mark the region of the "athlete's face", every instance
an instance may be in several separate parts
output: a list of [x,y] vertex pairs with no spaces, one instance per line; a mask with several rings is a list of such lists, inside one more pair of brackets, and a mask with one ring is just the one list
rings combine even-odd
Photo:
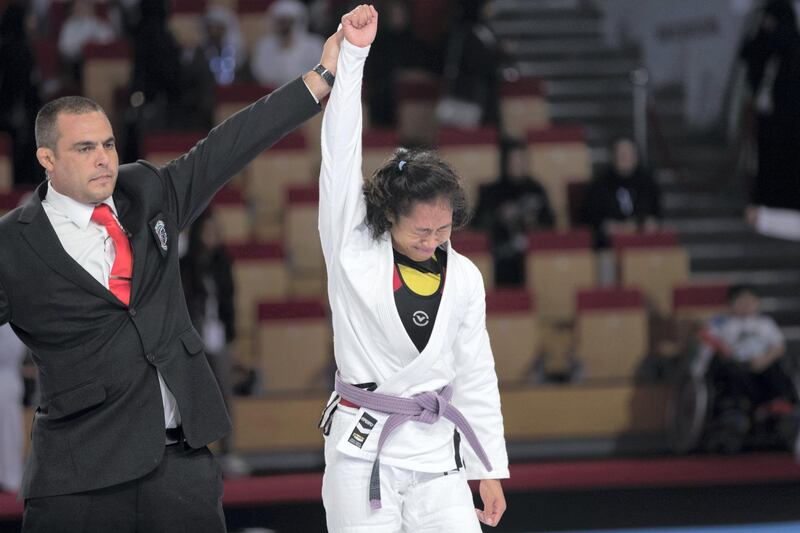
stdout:
[[450,238],[452,227],[452,209],[449,201],[445,198],[440,198],[430,202],[418,202],[413,205],[411,210],[407,215],[401,216],[396,221],[392,220],[392,226],[390,230],[393,246],[397,251],[415,261],[425,261],[433,256],[437,247]]
[[59,192],[79,202],[90,204],[102,202],[113,193],[117,177],[118,167],[118,160],[113,133],[109,120],[104,113],[97,111],[83,114],[60,113],[57,118],[58,138],[55,149],[42,147],[37,150],[37,157],[42,166],[47,170],[52,186]]

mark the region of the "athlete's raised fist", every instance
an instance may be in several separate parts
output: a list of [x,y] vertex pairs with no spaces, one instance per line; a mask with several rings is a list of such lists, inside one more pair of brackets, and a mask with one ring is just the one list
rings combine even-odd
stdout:
[[357,7],[349,13],[343,16],[341,21],[345,39],[355,46],[364,47],[371,45],[377,35],[378,13],[372,5],[362,4]]

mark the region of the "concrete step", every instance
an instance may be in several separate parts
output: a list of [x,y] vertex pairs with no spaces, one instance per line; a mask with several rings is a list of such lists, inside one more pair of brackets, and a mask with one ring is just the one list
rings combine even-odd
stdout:
[[596,9],[590,8],[585,1],[581,0],[494,0],[493,7],[497,17],[511,17],[534,13],[542,16],[555,13],[560,14],[576,15],[582,13],[592,13],[596,16],[602,16]]
[[665,217],[677,219],[682,218],[692,218],[701,219],[709,217],[719,218],[724,217],[736,218],[741,216],[745,205],[740,199],[714,195],[710,193],[694,193],[690,194],[669,192],[662,195],[662,206]]
[[[612,118],[625,119],[632,123],[633,119],[633,106],[631,100],[623,101],[622,99],[598,97],[587,101],[559,102],[549,103],[549,113],[552,120],[573,120],[577,122],[584,122],[596,119],[603,119]],[[670,119],[682,120],[682,110],[679,105],[664,111],[671,114]]]
[[690,256],[691,272],[737,270],[762,270],[779,268],[784,269],[800,269],[800,250],[790,244],[779,242],[771,242],[767,243],[733,243],[715,244],[707,243],[687,246]]
[[618,76],[628,76],[634,70],[640,66],[640,61],[636,59],[625,58],[599,62],[591,59],[582,59],[534,61],[519,61],[517,65],[522,76],[537,77],[548,79],[582,79],[587,80],[608,78]]
[[630,60],[641,63],[639,49],[630,47],[619,49],[606,47],[592,39],[572,40],[570,46],[565,46],[560,39],[546,40],[519,39],[510,44],[510,52],[517,61],[532,61],[590,59],[597,61]]
[[554,103],[561,100],[582,99],[591,99],[601,97],[632,97],[632,87],[628,73],[619,76],[596,79],[559,79],[547,80],[545,84],[548,101]]
[[539,38],[535,36],[516,36],[507,39],[510,54],[518,58],[535,58],[541,56],[552,56],[559,57],[581,55],[588,57],[593,57],[603,53],[611,55],[628,54],[638,54],[638,48],[619,49],[606,47],[594,37],[548,38]]
[[600,20],[593,18],[578,18],[574,19],[567,17],[550,20],[541,18],[533,19],[516,17],[511,19],[496,19],[490,24],[493,31],[501,38],[520,36],[531,38],[552,39],[556,38],[573,39],[591,38],[596,39],[598,43],[602,42],[603,32]]

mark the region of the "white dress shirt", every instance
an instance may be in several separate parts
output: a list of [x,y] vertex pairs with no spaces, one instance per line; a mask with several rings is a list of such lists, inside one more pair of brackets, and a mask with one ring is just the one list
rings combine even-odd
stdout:
[[[115,246],[105,227],[90,220],[96,205],[81,203],[56,191],[49,181],[48,189],[42,205],[65,251],[94,278],[107,289],[109,276],[115,259]],[[176,400],[159,372],[158,377],[164,409],[165,428],[180,426],[181,419]],[[108,205],[116,217],[117,213],[112,196],[101,202]]]

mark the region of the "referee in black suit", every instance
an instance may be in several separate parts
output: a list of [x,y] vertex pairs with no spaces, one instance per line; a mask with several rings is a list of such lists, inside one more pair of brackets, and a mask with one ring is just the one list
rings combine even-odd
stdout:
[[337,39],[327,40],[319,67],[236,113],[214,129],[189,152],[160,168],[143,161],[119,166],[112,128],[103,110],[92,100],[69,96],[46,104],[36,117],[37,156],[48,177],[27,203],[0,219],[0,324],[9,322],[20,339],[33,351],[41,383],[41,398],[32,427],[32,445],[20,494],[25,500],[23,532],[224,532],[221,471],[206,445],[226,435],[232,427],[198,334],[192,327],[179,279],[178,234],[204,210],[215,193],[248,162],[321,109],[318,101],[329,93],[338,56]]

